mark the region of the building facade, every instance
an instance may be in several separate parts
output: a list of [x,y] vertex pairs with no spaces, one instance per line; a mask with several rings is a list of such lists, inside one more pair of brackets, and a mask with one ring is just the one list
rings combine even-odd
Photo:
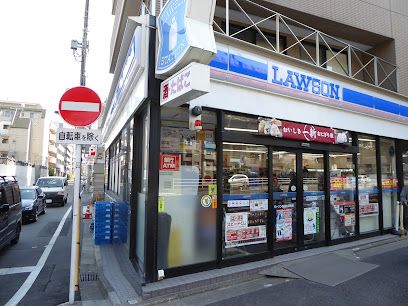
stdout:
[[42,173],[46,173],[48,160],[47,147],[48,131],[44,128],[47,126],[46,111],[42,108],[40,104],[11,102],[9,101],[0,101],[0,133],[1,137],[0,152],[2,158],[10,159],[10,162],[22,165],[26,164],[35,167],[35,173],[34,178],[39,177]]
[[[183,95],[185,79],[161,81],[156,76],[157,17],[145,13],[161,12],[161,0],[144,7],[136,5],[137,1],[113,1],[115,20],[111,48],[111,71],[114,77],[108,101],[100,123],[103,131],[105,147],[105,188],[112,199],[128,203],[129,211],[127,248],[131,260],[145,282],[153,282],[161,278],[237,264],[291,252],[389,233],[395,224],[395,212],[400,190],[408,177],[408,88],[406,50],[408,46],[404,30],[408,24],[406,1],[355,1],[346,7],[338,1],[265,1],[229,0],[216,2],[212,25],[216,46],[216,53],[210,63],[210,92],[171,108],[165,102]],[[181,10],[160,38],[168,43],[166,51],[173,57],[183,42],[199,40],[199,35],[183,29],[184,4],[191,1],[170,0],[167,16]],[[192,116],[188,103],[203,108],[201,118]],[[191,119],[200,121],[202,129],[191,128]]]
[[73,175],[73,146],[69,145],[56,144],[57,130],[58,127],[62,128],[62,123],[51,121],[49,127],[49,142],[48,146],[49,160],[48,158],[49,175],[62,176]]

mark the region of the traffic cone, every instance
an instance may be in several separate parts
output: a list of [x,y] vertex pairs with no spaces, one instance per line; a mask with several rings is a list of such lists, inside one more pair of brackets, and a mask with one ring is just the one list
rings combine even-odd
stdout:
[[92,215],[90,211],[90,205],[88,204],[86,208],[85,214],[84,215],[84,219],[92,219]]

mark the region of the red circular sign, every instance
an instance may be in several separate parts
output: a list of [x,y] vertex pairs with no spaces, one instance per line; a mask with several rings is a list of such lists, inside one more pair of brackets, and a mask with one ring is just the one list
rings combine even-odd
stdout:
[[65,121],[70,124],[74,126],[79,126],[83,127],[91,124],[97,120],[101,114],[102,106],[99,96],[95,92],[89,88],[82,86],[72,88],[65,92],[61,98],[59,104],[59,110],[60,114]]

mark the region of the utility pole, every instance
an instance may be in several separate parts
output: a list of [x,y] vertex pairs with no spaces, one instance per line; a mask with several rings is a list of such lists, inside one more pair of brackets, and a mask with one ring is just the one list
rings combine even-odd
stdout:
[[[73,208],[72,233],[71,250],[70,280],[69,293],[69,304],[73,304],[75,301],[75,292],[79,292],[79,268],[80,246],[80,222],[81,212],[80,208],[81,176],[81,164],[82,146],[77,143],[75,150],[76,150],[75,167],[74,175],[75,175],[74,185]],[[89,0],[85,0],[85,5],[84,26],[83,31],[82,44],[80,44],[76,41],[71,41],[71,47],[74,51],[74,57],[77,48],[81,46],[81,61],[80,84],[81,86],[85,86],[86,82],[86,59],[88,48],[88,43],[87,39],[88,27]]]
[[88,35],[88,22],[89,4],[89,0],[86,0],[85,7],[84,25],[83,32],[82,45],[81,66],[81,70],[80,85],[85,87],[86,83],[86,59],[88,48],[87,33]]

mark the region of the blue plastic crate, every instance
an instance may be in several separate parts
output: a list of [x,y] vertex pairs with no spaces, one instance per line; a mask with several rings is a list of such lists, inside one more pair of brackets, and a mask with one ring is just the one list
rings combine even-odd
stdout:
[[107,202],[98,201],[96,202],[95,203],[96,208],[98,206],[112,206],[112,202]]
[[112,243],[111,239],[107,240],[101,239],[103,240],[95,240],[95,245],[105,245],[110,244]]
[[95,238],[93,239],[99,238],[104,239],[108,239],[112,237],[112,236],[111,232],[103,233],[105,232],[95,232],[93,236]]
[[95,222],[104,222],[109,220],[110,221],[112,217],[110,214],[95,214],[95,218],[94,216]]
[[98,225],[94,225],[94,229],[95,231],[102,230],[108,230],[110,231],[112,227],[110,226],[112,225],[108,224],[102,225],[104,224],[100,224]]

